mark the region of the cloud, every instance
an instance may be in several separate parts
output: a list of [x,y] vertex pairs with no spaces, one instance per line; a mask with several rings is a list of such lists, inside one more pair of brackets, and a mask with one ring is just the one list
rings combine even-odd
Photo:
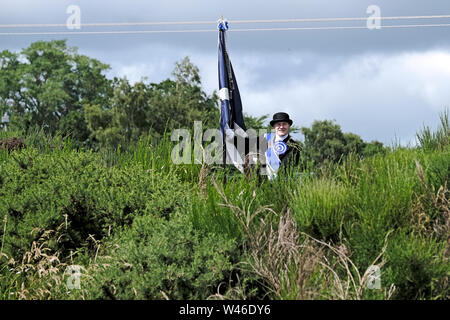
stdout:
[[[5,23],[65,23],[68,17],[66,10],[70,4],[80,5],[82,23],[103,22],[185,21],[212,21],[213,25],[194,26],[190,27],[215,29],[215,21],[222,15],[229,19],[231,29],[264,27],[297,26],[345,26],[352,25],[365,26],[365,21],[329,23],[283,24],[233,24],[233,20],[248,19],[278,19],[344,17],[368,17],[366,10],[369,5],[377,4],[380,8],[382,16],[423,15],[436,15],[449,13],[450,2],[446,0],[434,0],[432,4],[417,0],[398,0],[394,1],[382,0],[345,0],[332,2],[324,0],[305,0],[301,1],[281,0],[261,5],[261,1],[230,1],[196,0],[188,2],[179,0],[154,0],[150,1],[134,0],[127,1],[119,0],[106,1],[102,0],[44,0],[40,1],[24,0],[4,0],[0,12],[0,22]],[[445,46],[449,48],[448,27],[417,29],[355,30],[241,32],[232,33],[233,44],[240,53],[256,51],[286,53],[290,50],[311,52],[329,56],[359,54],[367,52],[380,52],[414,50]],[[144,42],[149,42],[168,45],[175,44],[194,50],[210,51],[210,44],[215,42],[216,34],[208,34],[134,35],[84,35],[64,36],[86,48],[97,48],[101,46],[109,51],[113,50],[122,51],[126,48],[138,48]],[[159,27],[149,27],[87,28],[83,30],[155,30]],[[6,37],[1,37],[2,45],[16,48],[20,37]],[[436,20],[399,21],[395,23],[448,23],[448,19],[434,19]],[[16,31],[68,31],[64,28],[57,29],[21,29]],[[25,39],[32,40],[62,38],[57,36],[33,36]],[[175,26],[174,29],[189,28],[189,26]],[[383,21],[383,25],[396,22]]]
[[124,77],[132,83],[138,82],[143,80],[147,78],[153,74],[154,72],[154,68],[152,65],[146,64],[136,64],[132,65],[126,65],[118,67],[118,71],[117,73],[120,77]]
[[[297,126],[310,126],[314,120],[335,120],[342,128],[344,132],[353,132],[360,135],[365,141],[378,140],[390,145],[394,140],[398,140],[403,144],[414,143],[416,133],[425,125],[435,127],[439,121],[438,114],[450,105],[450,91],[447,86],[450,81],[450,51],[429,50],[424,52],[411,52],[395,54],[367,54],[345,58],[333,58],[292,53],[287,55],[278,54],[253,53],[231,56],[246,113],[257,116],[283,111],[290,113]],[[195,52],[161,46],[152,48],[146,63],[139,62],[126,64],[112,63],[112,69],[117,76],[125,76],[133,82],[147,76],[150,82],[158,82],[171,76],[175,60],[179,61],[186,55],[190,55],[193,63],[199,66],[203,87],[210,95],[218,86],[216,53]]]
[[354,58],[336,67],[329,66],[328,74],[322,73],[322,77],[313,76],[303,79],[290,78],[278,83],[274,83],[264,90],[259,90],[257,86],[246,85],[240,88],[245,110],[253,115],[271,114],[283,110],[291,114],[297,126],[310,126],[314,120],[335,119],[345,132],[353,132],[359,134],[366,140],[376,139],[388,144],[399,138],[403,144],[414,142],[415,133],[421,129],[424,124],[434,126],[438,121],[438,114],[450,105],[450,91],[447,86],[450,81],[450,52],[430,51],[422,53],[408,53],[396,55],[365,55]]

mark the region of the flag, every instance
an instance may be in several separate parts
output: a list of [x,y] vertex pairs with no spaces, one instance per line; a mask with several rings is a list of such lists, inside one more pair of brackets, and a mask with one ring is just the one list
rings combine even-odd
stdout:
[[247,138],[246,128],[242,111],[242,104],[238,87],[235,76],[226,48],[226,31],[228,28],[228,22],[222,19],[218,25],[219,30],[218,53],[219,94],[221,115],[220,118],[219,128],[223,138],[224,146],[224,151],[227,163],[231,163],[242,172],[245,154],[245,148],[238,140],[238,135],[243,139]]

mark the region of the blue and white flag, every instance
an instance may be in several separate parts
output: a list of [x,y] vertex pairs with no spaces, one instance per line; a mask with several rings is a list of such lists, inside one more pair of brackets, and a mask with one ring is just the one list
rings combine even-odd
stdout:
[[242,104],[240,95],[234,72],[226,49],[226,31],[228,28],[228,22],[222,19],[218,24],[219,33],[218,50],[218,65],[220,106],[221,113],[219,126],[222,136],[225,135],[226,155],[227,163],[233,163],[242,173],[245,154],[245,148],[237,148],[237,136],[241,136],[241,141],[247,137],[242,108]]

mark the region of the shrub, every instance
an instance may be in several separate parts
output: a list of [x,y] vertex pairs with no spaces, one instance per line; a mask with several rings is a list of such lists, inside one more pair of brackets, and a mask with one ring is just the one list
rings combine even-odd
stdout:
[[438,128],[433,132],[428,126],[424,126],[423,130],[416,134],[417,139],[421,148],[426,151],[430,151],[441,150],[449,146],[450,140],[450,130],[449,111],[450,110],[446,109],[439,115],[440,119],[440,124]]
[[414,158],[416,154],[409,150],[398,150],[393,152],[388,152],[385,157],[376,156],[363,160],[355,172],[356,176],[353,180],[354,188],[354,196],[351,200],[354,219],[345,223],[344,230],[350,245],[355,252],[355,260],[360,267],[367,268],[370,264],[371,257],[377,254],[381,249],[386,234],[390,230],[409,228],[411,224],[412,208],[416,191],[420,190],[420,183],[417,178]]
[[108,168],[101,164],[98,155],[88,152],[76,152],[41,154],[30,148],[14,154],[0,167],[0,216],[8,215],[8,223],[6,227],[6,239],[3,245],[5,253],[14,258],[21,256],[29,246],[31,242],[40,236],[39,232],[30,234],[35,227],[41,230],[54,230],[63,222],[65,227],[57,248],[62,250],[62,256],[66,256],[65,250],[75,249],[87,244],[86,240],[90,235],[98,240],[114,231],[117,227],[130,224],[135,216],[147,214],[161,216],[167,216],[177,207],[182,204],[186,196],[185,188],[178,182],[176,177],[156,172],[147,172],[140,166],[131,164],[125,168]]
[[444,255],[445,247],[445,243],[439,243],[430,238],[421,237],[401,232],[391,239],[386,254],[388,262],[386,266],[386,271],[382,273],[382,282],[393,282],[397,288],[394,298],[399,299],[448,299],[450,293],[448,285],[448,277],[450,270],[450,265],[447,258]]
[[344,222],[351,217],[350,207],[352,194],[352,189],[339,182],[329,179],[314,179],[307,180],[296,189],[292,196],[290,203],[293,216],[299,227],[299,229],[315,237],[324,238],[337,238]]
[[82,281],[82,285],[89,289],[81,291],[85,298],[93,299],[205,299],[217,292],[218,285],[223,281],[227,281],[232,268],[232,256],[236,249],[233,240],[227,240],[221,235],[203,232],[195,229],[186,214],[176,213],[167,220],[150,215],[138,217],[134,220],[131,227],[125,228],[110,241],[104,251],[104,257],[99,258],[98,264],[91,267],[89,273]]
[[438,190],[442,186],[450,184],[450,148],[447,148],[447,150],[440,152],[429,153],[424,155],[424,159],[423,163],[426,183],[429,188],[434,192]]
[[5,149],[9,151],[25,148],[26,146],[25,142],[23,139],[15,137],[11,137],[13,138],[1,139],[0,142],[0,149]]

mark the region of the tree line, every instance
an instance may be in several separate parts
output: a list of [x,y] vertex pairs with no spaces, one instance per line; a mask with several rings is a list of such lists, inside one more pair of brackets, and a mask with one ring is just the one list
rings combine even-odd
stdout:
[[[213,128],[218,126],[220,114],[217,93],[208,94],[203,90],[198,68],[186,57],[175,64],[171,77],[158,83],[148,83],[140,81],[133,84],[125,78],[108,79],[105,74],[110,66],[90,57],[78,53],[77,48],[68,46],[65,39],[53,41],[38,41],[16,53],[6,50],[0,52],[0,112],[2,116],[6,112],[10,118],[9,128],[15,131],[26,133],[38,129],[50,135],[60,134],[70,137],[76,147],[97,150],[104,147],[123,147],[151,133],[154,139],[160,138],[163,134],[177,128],[191,128],[194,121],[201,120],[205,128]],[[368,156],[384,151],[383,145],[379,141],[365,142],[355,133],[343,133],[339,125],[329,120],[316,120],[311,127],[294,128],[302,132],[304,139],[302,145],[306,158],[316,163],[337,162],[350,153],[356,153],[362,156]],[[257,117],[245,115],[246,127],[255,129],[270,128],[267,124],[268,115]]]

